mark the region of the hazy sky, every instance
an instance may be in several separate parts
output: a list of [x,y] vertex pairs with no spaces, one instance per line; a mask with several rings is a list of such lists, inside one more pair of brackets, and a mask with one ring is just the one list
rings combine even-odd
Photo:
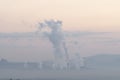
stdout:
[[37,26],[37,22],[42,21],[45,19],[58,19],[63,21],[63,26],[64,30],[74,30],[93,31],[120,31],[120,0],[0,0],[0,32],[15,32],[20,31],[24,32],[29,31],[33,31],[35,30],[35,26]]
[[[18,62],[31,61],[38,62],[42,60],[49,60],[54,59],[54,49],[52,44],[49,40],[48,38],[44,37],[29,37],[20,37],[20,35],[16,37],[12,35],[9,35],[9,37],[2,37],[6,35],[7,34],[0,34],[1,35],[0,38],[0,59],[3,58],[4,58],[10,61],[20,61]],[[120,33],[102,33],[104,32],[99,33],[93,32],[94,33],[89,33],[85,32],[87,33],[79,33],[69,36],[71,35],[65,37],[66,46],[68,50],[69,57],[72,59],[73,58],[75,58],[75,54],[78,53],[83,57],[92,56],[98,54],[115,54],[113,55],[119,54],[120,56],[120,36],[119,38]],[[63,49],[62,47],[62,52],[64,53]],[[16,33],[13,35],[17,35]],[[23,34],[22,33],[21,36],[23,36]]]

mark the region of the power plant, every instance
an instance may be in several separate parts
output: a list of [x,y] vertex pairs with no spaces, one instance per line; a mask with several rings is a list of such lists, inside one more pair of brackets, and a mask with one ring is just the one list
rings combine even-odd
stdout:
[[[31,55],[29,60],[25,59],[27,60],[20,62],[15,61],[15,62],[8,62],[4,60],[5,58],[1,56],[4,59],[1,59],[0,64],[1,64],[0,66],[1,68],[5,68],[4,65],[8,65],[5,67],[7,68],[7,66],[11,66],[10,68],[23,69],[32,69],[49,70],[63,70],[80,69],[85,68],[85,61],[84,59],[80,54],[78,50],[76,54],[76,51],[74,52],[72,57],[70,56],[71,52],[68,45],[69,43],[70,42],[66,40],[66,37],[63,31],[62,30],[62,21],[56,20],[50,19],[52,20],[46,20],[43,22],[38,23],[39,27],[38,25],[37,31],[26,34],[25,33],[21,34],[23,33],[0,34],[1,39],[1,43],[0,44],[3,45],[2,47],[4,47],[5,44],[7,47],[11,47],[8,50],[12,51],[11,49],[13,49],[13,54],[14,52],[16,55],[15,47],[18,51],[20,48],[22,55],[27,54],[25,58],[27,58],[29,55],[29,53],[33,54],[36,53],[38,54],[36,55],[43,54],[45,53],[40,50],[38,52],[37,49],[35,50],[33,49],[38,48],[42,46],[43,45],[38,44],[40,41],[38,40],[42,40],[44,38],[41,36],[44,36],[46,38],[43,40],[47,39],[48,41],[46,47],[50,45],[49,43],[53,44],[50,47],[52,46],[53,47],[48,50],[53,49],[53,54],[51,54],[52,52],[48,55],[45,56],[53,55],[54,56],[52,60],[46,60],[40,61],[36,60],[37,62],[33,61],[35,62],[28,61],[30,60],[34,60],[36,57],[34,59],[30,58],[32,57]],[[78,47],[78,43],[76,42],[72,45],[76,45],[74,46]],[[37,40],[39,41],[37,44],[36,42]],[[34,45],[35,42],[37,45]],[[3,52],[6,53],[6,50]],[[42,43],[44,41],[41,41],[41,42]],[[10,41],[9,42],[9,43],[6,42]],[[26,53],[24,51],[25,49]],[[19,53],[19,52],[20,51],[16,52]],[[31,50],[33,52],[30,52]],[[12,55],[12,52],[10,52],[11,53]],[[47,51],[47,48],[46,49]],[[23,53],[22,52],[23,50]],[[21,61],[21,58],[20,59]]]
[[71,61],[69,57],[68,48],[67,49],[65,39],[62,29],[62,21],[56,20],[46,20],[42,23],[39,23],[39,27],[38,29],[40,30],[37,30],[44,33],[44,34],[49,40],[52,44],[54,49],[54,59],[55,57],[54,64],[55,68],[65,69],[63,68],[69,69],[71,65],[71,64],[77,69],[79,69],[84,66],[84,61],[80,55],[79,56],[79,52],[75,59]]
[[[110,45],[117,44],[119,44],[119,42],[113,37],[109,38],[108,36],[112,34],[110,33],[104,33],[104,35],[103,36],[103,32],[95,33],[97,32],[66,32],[62,31],[62,21],[52,20],[45,20],[44,22],[40,22],[38,28],[37,27],[37,31],[33,32],[17,33],[0,33],[0,54],[1,52],[0,59],[1,57],[0,64],[0,69],[4,68],[17,69],[30,69],[49,70],[80,70],[84,68],[85,68],[85,70],[89,68],[91,69],[104,67],[107,68],[110,64],[112,68],[113,67],[119,65],[119,62],[120,58],[118,55],[116,56],[111,55],[101,55],[95,56],[91,53],[99,54],[100,50],[102,50],[105,45],[108,54],[109,50],[111,52],[118,49],[115,48],[119,48],[119,45],[110,48]],[[85,58],[82,56],[85,52],[84,53],[85,49],[88,53],[89,52],[90,55],[85,57]],[[117,41],[118,42],[112,42],[112,44],[111,43],[111,38],[113,38],[114,41]],[[97,49],[99,51],[95,52],[94,51],[96,50],[93,49]],[[102,53],[104,54],[104,50],[103,49]],[[97,46],[99,45],[103,46],[101,47]],[[117,54],[120,52],[118,50],[118,52]],[[114,65],[111,64],[115,63],[114,64]],[[88,51],[90,51],[91,49],[91,52]],[[89,56],[92,55],[94,56]],[[107,41],[106,39],[107,37]]]

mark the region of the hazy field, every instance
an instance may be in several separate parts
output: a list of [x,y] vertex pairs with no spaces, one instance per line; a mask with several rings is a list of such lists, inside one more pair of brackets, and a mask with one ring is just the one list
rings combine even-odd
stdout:
[[106,69],[108,70],[104,69],[98,70],[89,70],[73,71],[48,71],[32,70],[2,70],[4,69],[0,70],[0,80],[4,79],[8,79],[12,78],[16,80],[16,79],[20,79],[23,80],[21,79],[25,80],[23,79],[32,80],[120,80],[120,75],[119,77],[120,73],[120,68],[119,70],[115,69],[117,70],[113,69],[115,70]]

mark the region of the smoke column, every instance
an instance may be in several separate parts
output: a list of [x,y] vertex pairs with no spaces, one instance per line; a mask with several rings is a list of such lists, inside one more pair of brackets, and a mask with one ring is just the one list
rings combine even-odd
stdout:
[[68,64],[69,60],[68,49],[67,50],[66,44],[67,43],[63,42],[63,47],[64,49],[67,62]]
[[[63,37],[62,28],[61,30],[62,22],[63,21],[56,20],[58,21],[54,20],[46,20],[42,23],[39,23],[39,29],[40,31],[44,31],[44,33],[46,37],[47,36],[49,40],[53,45],[54,51],[54,53],[55,59],[59,65],[59,67],[62,63],[62,65],[67,62],[65,61],[68,61],[68,53],[65,41],[63,43],[64,38]],[[64,53],[63,55],[62,49],[63,47],[65,55]],[[45,29],[47,28],[47,31],[46,31],[43,30]],[[49,31],[48,29],[49,27]]]

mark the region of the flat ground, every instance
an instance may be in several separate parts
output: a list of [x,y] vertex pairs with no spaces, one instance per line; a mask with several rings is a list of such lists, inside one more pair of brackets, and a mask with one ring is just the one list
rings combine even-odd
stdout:
[[25,80],[23,79],[32,80],[120,80],[120,69],[106,69],[92,70],[94,69],[90,70],[82,70],[78,71],[80,70],[76,71],[78,70],[74,71],[49,71],[33,70],[17,70],[11,69],[13,70],[7,69],[0,69],[0,80],[3,79],[8,79],[12,78],[14,79],[18,79]]

